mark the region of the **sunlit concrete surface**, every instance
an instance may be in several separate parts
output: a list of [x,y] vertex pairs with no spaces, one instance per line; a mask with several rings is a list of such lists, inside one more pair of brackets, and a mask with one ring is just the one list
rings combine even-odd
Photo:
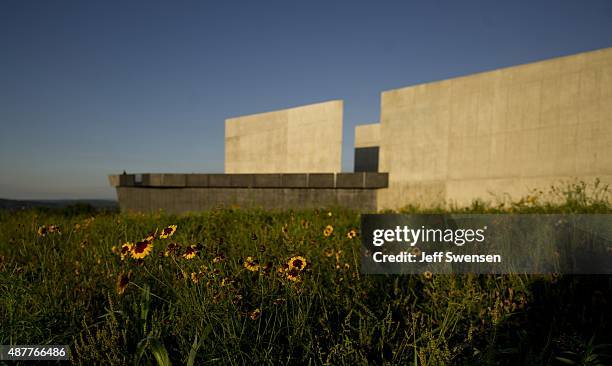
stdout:
[[341,172],[341,162],[343,102],[339,100],[331,101],[270,112],[232,118],[225,120],[225,173],[299,173],[322,172]]
[[552,184],[575,178],[592,181],[595,176],[612,183],[612,48],[569,56],[383,92],[381,100],[380,135],[380,171],[389,172],[389,188],[378,192],[378,208],[399,208],[408,204],[435,205],[446,203],[468,204],[476,198],[488,200],[507,194],[516,197],[528,193],[530,188],[546,189]]
[[359,125],[355,127],[355,137],[354,146],[355,148],[370,147],[380,146],[380,123],[375,123],[373,124],[369,124]]

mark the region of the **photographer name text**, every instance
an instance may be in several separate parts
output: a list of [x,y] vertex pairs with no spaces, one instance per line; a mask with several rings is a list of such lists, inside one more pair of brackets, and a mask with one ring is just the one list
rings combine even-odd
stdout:
[[423,252],[419,254],[408,252],[400,252],[396,254],[384,254],[381,252],[375,252],[372,256],[374,262],[381,263],[501,263],[502,259],[501,255],[497,254],[455,254],[449,251],[445,252],[441,251],[431,253]]

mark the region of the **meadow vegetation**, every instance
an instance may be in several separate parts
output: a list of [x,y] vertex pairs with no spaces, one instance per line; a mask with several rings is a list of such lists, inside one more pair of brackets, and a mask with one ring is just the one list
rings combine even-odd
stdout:
[[[0,212],[0,344],[69,344],[74,364],[190,364],[388,364],[433,365],[456,364],[611,364],[612,325],[612,276],[506,275],[362,275],[359,271],[359,215],[355,212],[339,209],[273,212],[253,209],[222,208],[195,214],[122,214],[114,212],[42,211]],[[612,213],[607,186],[578,183],[534,193],[519,200],[493,203],[476,202],[468,208],[451,207],[450,211],[472,213]],[[448,209],[421,209],[409,206],[405,212],[448,212]]]

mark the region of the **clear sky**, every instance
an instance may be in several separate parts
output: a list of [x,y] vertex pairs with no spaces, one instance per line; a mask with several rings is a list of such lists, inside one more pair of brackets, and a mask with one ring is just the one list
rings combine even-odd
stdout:
[[345,100],[343,169],[350,172],[353,162],[353,126],[379,120],[380,91],[585,51],[612,46],[612,0],[542,1],[364,1],[148,1],[55,1],[1,0],[0,9],[0,198],[116,198],[105,176],[122,172],[223,172],[224,118],[334,99]]

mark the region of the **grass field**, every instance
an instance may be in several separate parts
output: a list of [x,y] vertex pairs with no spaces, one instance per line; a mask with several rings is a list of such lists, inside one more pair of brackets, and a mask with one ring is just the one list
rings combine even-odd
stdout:
[[[74,364],[317,364],[400,364],[421,365],[464,364],[610,364],[612,325],[612,276],[361,275],[359,271],[359,214],[341,209],[273,212],[235,208],[188,215],[99,213],[92,215],[73,210],[0,212],[0,344],[69,344]],[[612,213],[607,187],[574,184],[545,193],[539,192],[511,204],[495,205],[476,203],[468,208],[452,210],[466,212]],[[442,211],[408,208],[410,212]]]

